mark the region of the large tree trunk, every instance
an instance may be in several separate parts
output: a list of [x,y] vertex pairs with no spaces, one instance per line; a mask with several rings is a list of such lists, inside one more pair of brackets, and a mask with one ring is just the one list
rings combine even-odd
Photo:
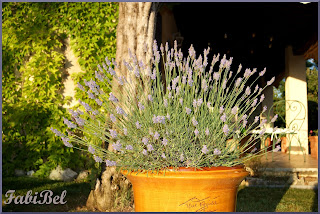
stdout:
[[[131,3],[119,2],[119,20],[117,30],[117,44],[116,61],[119,67],[115,69],[118,76],[123,76],[128,77],[127,69],[122,60],[129,61],[129,54],[128,49],[130,49],[133,55],[136,55],[138,60],[142,60],[145,65],[150,63],[152,54],[152,46],[155,36],[156,14],[160,3],[144,2],[129,2]],[[96,209],[100,211],[111,211],[114,205],[116,192],[125,192],[130,190],[130,182],[125,177],[118,173],[116,171],[114,167],[107,167],[102,174],[101,179],[97,179],[96,185],[94,190],[92,190],[87,201],[87,208]],[[126,96],[124,96],[125,92],[128,88],[120,87],[115,79],[112,81],[112,91],[120,101],[125,102]],[[130,88],[134,90],[135,86],[131,84]],[[147,45],[147,49],[145,49],[145,44]]]

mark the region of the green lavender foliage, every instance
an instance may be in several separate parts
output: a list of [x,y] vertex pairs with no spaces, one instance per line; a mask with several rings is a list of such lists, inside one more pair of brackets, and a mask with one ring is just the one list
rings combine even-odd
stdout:
[[[11,3],[3,3],[2,19],[3,35],[2,39],[3,49],[2,91],[3,101],[2,109],[3,127],[2,139],[3,159],[3,175],[13,175],[14,169],[37,170],[36,175],[45,178],[51,170],[59,164],[63,167],[77,168],[88,168],[87,154],[63,146],[61,139],[57,137],[50,131],[50,127],[61,128],[66,127],[62,120],[63,117],[68,117],[69,113],[62,106],[69,99],[64,99],[61,93],[64,89],[62,81],[65,63],[64,50],[64,39],[70,36],[72,49],[79,58],[80,64],[86,73],[82,75],[89,79],[95,76],[90,67],[83,62],[88,62],[92,65],[96,61],[101,61],[99,54],[115,57],[115,34],[117,22],[117,12],[118,4],[106,2],[102,3],[73,3],[69,2],[53,3],[9,2]],[[76,98],[84,97],[83,93],[77,92]]]
[[[249,83],[248,79],[257,73],[257,69],[246,69],[243,76],[241,64],[234,75],[230,70],[232,59],[227,60],[224,56],[220,61],[220,65],[215,65],[219,60],[219,56],[215,56],[209,68],[207,56],[209,49],[197,58],[194,49],[190,47],[188,56],[184,59],[182,52],[175,47],[169,51],[168,45],[160,47],[161,55],[155,41],[153,48],[152,64],[145,64],[130,53],[130,61],[124,63],[129,73],[127,77],[119,76],[108,66],[99,67],[96,77],[96,81],[85,81],[78,87],[93,94],[92,99],[99,99],[105,112],[109,112],[109,116],[93,109],[86,103],[82,103],[86,110],[83,114],[73,113],[73,123],[67,120],[64,121],[69,127],[68,135],[56,131],[62,138],[66,146],[77,148],[79,145],[86,146],[97,162],[105,162],[107,166],[116,166],[131,170],[158,170],[170,167],[191,167],[232,166],[241,164],[249,158],[262,154],[261,152],[253,153],[245,153],[253,149],[255,139],[259,138],[265,129],[259,135],[254,135],[241,146],[237,143],[249,134],[251,130],[261,128],[268,121],[264,120],[258,125],[259,117],[255,118],[255,123],[247,125],[247,120],[264,98],[262,90],[273,83],[273,77],[264,88],[260,88],[256,82],[259,77],[264,75],[265,70],[261,71],[256,79]],[[76,131],[83,131],[89,134],[109,143],[115,151],[110,151],[100,147],[76,135]],[[99,85],[108,85],[110,81],[110,75],[123,87],[122,96],[117,99],[112,92],[108,94],[101,90]],[[164,62],[165,76],[165,82],[160,81],[163,77],[159,69],[161,56]],[[112,125],[113,129],[107,127]]]

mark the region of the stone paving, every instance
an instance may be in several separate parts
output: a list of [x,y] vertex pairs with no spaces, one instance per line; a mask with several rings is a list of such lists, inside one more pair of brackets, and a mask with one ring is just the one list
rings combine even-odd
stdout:
[[291,157],[289,161],[289,155],[281,152],[274,153],[273,162],[271,154],[268,154],[267,159],[265,155],[261,157],[258,169],[254,173],[252,170],[251,176],[247,177],[240,185],[250,186],[273,187],[309,189],[314,189],[318,188],[318,160],[314,158],[309,155],[306,156],[306,161],[304,161],[303,155],[298,155],[290,154]]

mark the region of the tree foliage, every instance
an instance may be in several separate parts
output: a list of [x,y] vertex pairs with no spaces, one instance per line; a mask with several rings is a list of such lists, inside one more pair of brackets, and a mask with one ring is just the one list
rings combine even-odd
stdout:
[[[65,64],[64,50],[65,46],[64,39],[71,36],[71,47],[79,58],[79,62],[86,73],[82,74],[89,79],[94,75],[94,66],[106,56],[115,57],[115,31],[117,23],[117,3],[68,3],[64,2],[58,3],[33,3],[12,2],[3,4],[3,12],[2,16],[3,34],[2,40],[3,46],[3,64],[2,81],[3,89],[2,93],[3,97],[2,115],[3,119],[3,175],[9,175],[13,173],[14,169],[37,170],[37,176],[47,176],[51,169],[59,164],[73,168],[85,167],[85,155],[80,152],[75,152],[70,148],[66,148],[58,138],[50,131],[50,127],[59,128],[64,127],[62,116],[67,117],[67,111],[62,107],[65,101],[62,92],[64,88],[63,79]],[[77,99],[85,95],[77,92]]]

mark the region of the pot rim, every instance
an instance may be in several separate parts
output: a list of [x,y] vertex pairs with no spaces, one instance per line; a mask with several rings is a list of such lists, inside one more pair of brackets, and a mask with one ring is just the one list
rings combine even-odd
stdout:
[[208,172],[206,173],[213,172],[219,172],[238,171],[246,171],[245,168],[246,167],[242,164],[241,164],[239,165],[238,165],[230,167],[225,166],[211,167],[204,167],[200,168],[190,167],[170,167],[159,170],[140,170],[136,171],[124,169],[120,169],[120,172],[125,175],[134,173],[141,174],[159,174],[165,173],[163,174],[170,173],[175,173],[184,172],[188,173],[197,172]]

